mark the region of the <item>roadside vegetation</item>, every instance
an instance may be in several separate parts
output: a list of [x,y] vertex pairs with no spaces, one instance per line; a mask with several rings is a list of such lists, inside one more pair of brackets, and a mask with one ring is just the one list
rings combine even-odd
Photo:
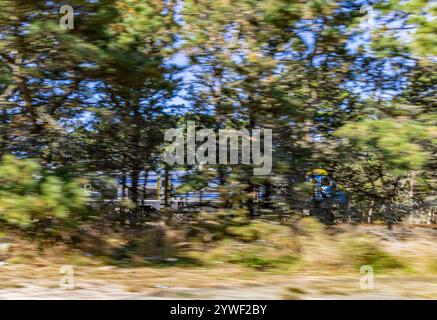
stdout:
[[[0,221],[0,289],[18,290],[33,280],[45,278],[55,287],[60,265],[74,265],[81,279],[112,282],[135,294],[152,286],[165,291],[166,286],[208,287],[207,283],[285,283],[279,297],[300,298],[312,291],[287,283],[286,278],[308,275],[359,277],[361,266],[371,266],[376,275],[404,279],[436,276],[437,138],[436,93],[436,2],[419,0],[333,1],[238,0],[232,1],[188,0],[177,1],[83,0],[74,5],[74,29],[61,28],[58,1],[0,0]],[[225,130],[272,130],[272,169],[267,175],[253,175],[255,164],[189,163],[187,154],[183,165],[164,162],[164,151],[170,142],[163,140],[167,129],[187,129],[188,122],[195,122],[195,129]],[[342,293],[331,289],[324,288],[326,296]],[[182,201],[194,193],[200,201]],[[314,171],[323,172],[323,179],[316,180]],[[345,199],[341,203],[336,197],[341,193]],[[171,178],[180,173],[177,184]],[[323,194],[321,187],[332,190]]]

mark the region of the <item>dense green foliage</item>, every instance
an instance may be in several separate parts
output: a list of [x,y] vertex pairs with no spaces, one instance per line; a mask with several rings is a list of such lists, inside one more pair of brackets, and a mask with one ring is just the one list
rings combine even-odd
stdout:
[[81,185],[78,180],[67,178],[44,169],[36,162],[32,160],[19,160],[11,156],[4,156],[0,165],[0,220],[9,224],[25,228],[32,227],[49,220],[57,221],[73,221],[74,217],[84,212],[86,200],[85,194]]
[[[75,29],[65,31],[59,27],[61,1],[18,1],[0,0],[0,115],[0,156],[4,157],[1,176],[0,197],[1,218],[11,223],[25,226],[42,217],[63,218],[81,208],[84,202],[77,184],[47,172],[49,167],[84,176],[99,174],[119,174],[123,187],[123,196],[136,204],[141,196],[140,177],[151,171],[160,172],[165,176],[179,168],[166,166],[162,160],[164,130],[194,119],[199,128],[273,129],[273,173],[266,176],[252,176],[252,166],[234,165],[230,168],[222,165],[186,166],[191,174],[186,176],[179,192],[202,190],[213,180],[219,180],[217,191],[221,194],[222,208],[243,208],[250,218],[257,213],[294,213],[306,204],[307,194],[302,187],[306,172],[312,168],[324,167],[351,192],[352,202],[359,210],[361,219],[371,209],[384,211],[383,219],[394,221],[398,219],[398,205],[410,205],[408,212],[435,195],[436,147],[437,137],[435,105],[436,3],[424,0],[334,1],[315,0],[307,1],[272,0],[206,1],[115,0],[75,1]],[[256,203],[255,193],[263,189],[260,201]],[[167,185],[164,195],[177,192]],[[24,160],[14,160],[7,154],[12,154]],[[41,166],[27,159],[37,159]]]

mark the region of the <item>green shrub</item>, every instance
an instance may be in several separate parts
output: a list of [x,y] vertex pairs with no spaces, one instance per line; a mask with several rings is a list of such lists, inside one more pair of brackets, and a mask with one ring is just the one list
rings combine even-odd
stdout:
[[244,266],[256,269],[263,269],[274,266],[275,265],[274,261],[271,260],[263,256],[262,254],[249,251],[241,251],[238,255],[234,255],[232,258],[228,259],[228,262],[233,263],[244,265]]
[[373,267],[376,272],[380,271],[380,272],[389,270],[402,268],[404,266],[402,262],[396,257],[386,252],[378,247],[371,239],[367,238],[356,238],[358,239],[353,239],[348,243],[346,245],[345,252],[348,259],[353,265],[354,267],[358,268],[364,265],[369,265]]
[[298,259],[291,251],[275,247],[265,243],[251,243],[243,242],[227,239],[224,240],[216,243],[214,248],[210,249],[207,254],[203,254],[197,258],[199,258],[206,263],[226,263],[235,264],[259,270],[276,269],[287,269],[295,266]]
[[21,160],[9,155],[3,157],[0,166],[0,220],[8,224],[24,228],[31,228],[48,221],[66,221],[74,215],[83,212],[86,202],[86,197],[82,187],[78,180],[68,177],[57,175],[52,171],[43,169],[36,161],[26,159]]
[[236,251],[230,254],[226,262],[238,264],[251,268],[261,270],[273,268],[285,267],[294,265],[297,259],[291,255],[275,255],[264,253],[260,250],[256,250],[249,248],[250,249]]

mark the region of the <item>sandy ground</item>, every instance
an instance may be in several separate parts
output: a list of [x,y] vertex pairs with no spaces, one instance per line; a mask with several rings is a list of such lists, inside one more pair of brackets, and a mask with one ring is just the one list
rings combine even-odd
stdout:
[[[216,281],[212,281],[211,286],[204,282],[200,288],[194,283],[182,287],[178,281],[171,281],[172,278],[152,279],[145,282],[136,281],[134,285],[117,281],[105,280],[101,279],[95,280],[78,275],[74,276],[74,289],[61,289],[59,282],[62,278],[61,274],[58,279],[50,275],[48,279],[34,277],[38,274],[38,269],[29,271],[29,279],[21,277],[0,290],[0,299],[226,299],[337,299],[437,299],[437,276],[417,276],[393,275],[375,276],[373,289],[360,289],[360,273],[355,276],[309,275],[267,276],[263,279],[253,279],[246,281],[225,281],[221,285]],[[117,279],[117,271],[110,268],[104,271],[99,270],[100,273],[105,272]],[[183,283],[189,283],[190,273],[175,275],[175,277],[185,277]],[[13,267],[5,266],[0,268],[0,274],[4,274]],[[131,281],[135,281],[135,277],[133,273]]]

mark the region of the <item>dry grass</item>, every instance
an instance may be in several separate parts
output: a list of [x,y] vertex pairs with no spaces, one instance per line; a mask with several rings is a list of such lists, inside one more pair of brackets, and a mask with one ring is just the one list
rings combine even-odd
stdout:
[[0,290],[25,290],[30,285],[37,285],[50,291],[59,287],[60,274],[59,269],[61,265],[73,265],[77,292],[92,292],[97,288],[119,291],[126,294],[154,296],[165,296],[172,292],[172,297],[195,298],[204,290],[252,290],[256,287],[265,287],[280,298],[297,299],[312,297],[334,297],[338,298],[364,294],[359,287],[359,265],[364,264],[374,265],[376,273],[390,278],[380,278],[380,289],[388,290],[394,296],[407,296],[427,298],[437,298],[432,284],[437,280],[437,249],[436,245],[437,230],[430,228],[397,226],[392,233],[382,226],[358,226],[344,225],[327,228],[312,219],[303,219],[292,227],[260,221],[247,225],[234,226],[229,230],[233,237],[224,237],[220,240],[204,240],[203,235],[195,239],[187,238],[180,230],[176,231],[169,227],[160,226],[158,235],[142,231],[126,237],[124,232],[107,233],[100,239],[102,247],[94,248],[84,239],[85,249],[58,243],[41,251],[35,243],[10,233],[1,237],[9,239],[10,247],[3,255],[7,264],[0,266]]

